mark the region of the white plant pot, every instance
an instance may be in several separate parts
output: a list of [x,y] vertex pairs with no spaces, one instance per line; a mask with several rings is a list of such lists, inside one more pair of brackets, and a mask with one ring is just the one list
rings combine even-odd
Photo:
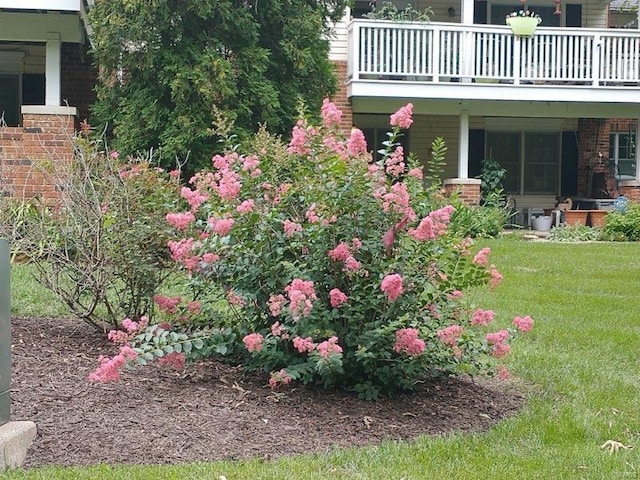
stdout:
[[553,217],[551,216],[540,216],[532,218],[532,227],[535,231],[539,231],[546,232],[550,230],[552,225]]

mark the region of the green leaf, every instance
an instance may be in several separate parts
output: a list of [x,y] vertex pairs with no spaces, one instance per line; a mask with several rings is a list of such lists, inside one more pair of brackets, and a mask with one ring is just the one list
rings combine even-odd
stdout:
[[193,347],[198,350],[202,349],[204,345],[204,343],[202,339],[198,338],[193,340]]
[[184,342],[182,346],[182,349],[185,354],[189,354],[192,350],[193,346],[191,342],[191,341],[188,340]]
[[162,349],[158,348],[153,351],[153,355],[158,358],[162,358],[164,356],[164,352]]

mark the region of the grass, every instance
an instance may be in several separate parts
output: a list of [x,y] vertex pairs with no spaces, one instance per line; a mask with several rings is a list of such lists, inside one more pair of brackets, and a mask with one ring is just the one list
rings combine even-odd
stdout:
[[[492,260],[505,275],[503,283],[493,291],[479,290],[470,292],[471,298],[483,307],[495,310],[501,324],[506,325],[514,315],[531,315],[536,321],[534,331],[514,341],[509,367],[530,395],[529,401],[521,412],[483,433],[422,438],[412,443],[389,442],[377,447],[337,450],[325,455],[298,456],[272,461],[223,462],[177,466],[108,466],[19,470],[6,473],[6,478],[25,479],[220,479],[280,478],[285,479],[434,479],[613,479],[640,478],[640,375],[638,354],[640,343],[640,243],[600,243],[578,244],[538,243],[502,239],[482,242],[493,248]],[[611,453],[599,447],[609,440],[636,447]],[[35,308],[35,304],[24,300],[16,305],[15,314],[28,315],[21,308]],[[132,454],[135,455],[135,432],[123,432],[132,435]],[[16,285],[13,291],[32,291]],[[21,278],[16,272],[14,282]]]

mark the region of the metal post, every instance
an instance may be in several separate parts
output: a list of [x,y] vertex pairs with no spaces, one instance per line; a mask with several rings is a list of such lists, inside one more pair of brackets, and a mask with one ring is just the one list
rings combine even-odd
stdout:
[[10,255],[9,245],[6,239],[0,239],[0,425],[7,423],[10,419],[10,380],[11,358],[10,301],[10,265],[9,261]]

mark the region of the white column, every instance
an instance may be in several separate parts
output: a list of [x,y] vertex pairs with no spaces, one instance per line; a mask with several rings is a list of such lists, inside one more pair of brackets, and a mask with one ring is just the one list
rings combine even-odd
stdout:
[[462,0],[461,23],[467,25],[472,25],[474,22],[474,0]]
[[469,146],[469,112],[466,110],[462,110],[460,114],[459,135],[458,165],[458,178],[464,179],[468,178],[468,168],[469,158],[468,154]]
[[[460,57],[461,61],[462,82],[471,82],[471,78],[473,75],[473,69],[475,48],[474,35],[471,31],[465,30],[462,37]],[[462,0],[461,20],[461,24],[469,26],[473,25],[474,19],[474,0]]]
[[46,84],[45,97],[45,105],[50,106],[61,106],[61,42],[59,33],[48,33],[46,42],[45,65],[45,80]]

